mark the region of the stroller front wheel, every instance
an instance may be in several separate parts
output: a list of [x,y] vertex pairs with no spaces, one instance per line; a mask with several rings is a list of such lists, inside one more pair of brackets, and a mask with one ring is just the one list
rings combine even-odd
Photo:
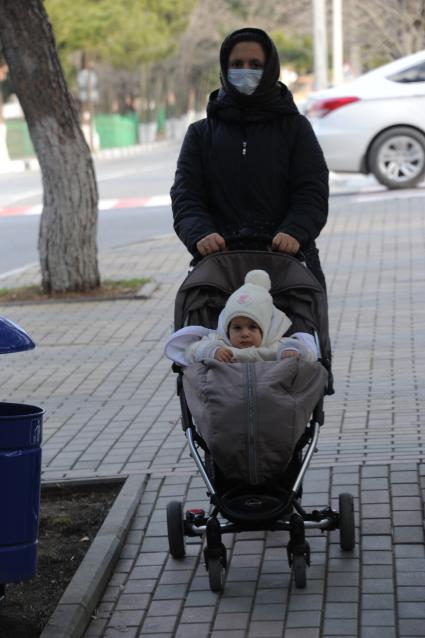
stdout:
[[353,496],[349,493],[341,493],[339,496],[339,517],[340,545],[343,551],[353,551],[355,544],[355,531],[354,508],[354,503]]
[[172,501],[167,504],[166,512],[167,516],[167,529],[170,554],[176,559],[182,559],[185,555],[185,549],[184,526],[183,512],[182,503],[179,501]]
[[305,588],[307,580],[306,575],[306,571],[307,563],[304,554],[296,554],[293,556],[292,571],[295,582],[296,588],[301,589]]
[[214,558],[209,558],[208,563],[208,571],[210,590],[213,592],[218,592],[223,591],[224,587],[225,572],[225,568],[222,561],[220,557]]

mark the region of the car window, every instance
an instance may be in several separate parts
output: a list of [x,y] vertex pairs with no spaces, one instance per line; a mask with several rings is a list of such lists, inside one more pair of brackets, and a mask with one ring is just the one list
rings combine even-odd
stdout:
[[403,83],[425,82],[425,62],[420,63],[407,69],[405,69],[387,77],[391,81]]

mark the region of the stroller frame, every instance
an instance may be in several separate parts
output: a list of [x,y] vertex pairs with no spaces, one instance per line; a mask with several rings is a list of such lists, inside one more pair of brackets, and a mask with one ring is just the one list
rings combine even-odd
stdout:
[[[185,536],[192,537],[206,537],[206,546],[204,550],[204,558],[210,581],[211,591],[222,591],[224,584],[224,578],[227,565],[226,551],[221,538],[223,534],[256,530],[279,531],[288,531],[290,540],[287,546],[288,564],[292,569],[296,587],[303,589],[306,585],[306,567],[310,565],[310,548],[305,536],[305,529],[318,529],[322,531],[340,530],[340,545],[343,550],[348,551],[354,549],[354,520],[352,495],[344,493],[339,495],[339,512],[329,507],[308,512],[303,508],[298,497],[302,482],[318,444],[320,427],[323,422],[322,398],[314,411],[306,432],[308,440],[300,468],[284,506],[284,510],[295,509],[290,515],[284,513],[269,524],[246,524],[239,522],[225,521],[221,522],[217,518],[222,509],[220,498],[210,478],[205,464],[199,452],[202,446],[185,399],[182,383],[182,374],[180,370],[177,382],[182,412],[183,426],[191,454],[207,489],[207,494],[213,507],[209,515],[202,510],[188,510],[184,518],[183,527],[179,526]],[[173,512],[178,510],[172,501],[171,508],[167,509],[167,517],[169,526],[175,523]],[[175,545],[169,535],[171,553],[174,555]],[[178,549],[176,558],[183,558]]]
[[[225,505],[221,498],[226,494],[219,494],[208,471],[206,463],[202,458],[199,450],[209,453],[204,441],[197,431],[185,395],[183,385],[183,370],[178,364],[173,364],[172,370],[178,374],[177,383],[177,391],[180,401],[182,421],[182,427],[188,442],[190,453],[205,484],[212,509],[208,514],[202,509],[190,509],[184,513],[180,501],[171,501],[167,506],[167,523],[170,554],[177,559],[183,558],[185,554],[184,537],[205,537],[204,559],[209,578],[210,590],[215,591],[223,590],[227,560],[226,549],[222,541],[223,534],[257,530],[266,531],[288,531],[287,559],[297,588],[305,588],[307,580],[306,574],[310,561],[310,547],[304,532],[309,529],[317,529],[323,532],[339,529],[339,538],[341,549],[350,552],[355,546],[355,528],[353,496],[348,493],[339,494],[339,512],[329,507],[308,512],[302,507],[300,498],[303,480],[318,445],[320,427],[324,422],[323,395],[319,400],[313,411],[310,421],[305,430],[299,452],[299,469],[288,491],[281,490],[283,494],[281,504],[271,515],[249,520],[233,514]],[[217,520],[220,514],[225,520]],[[314,331],[316,342],[319,335]],[[204,261],[215,257],[210,255]],[[291,262],[294,258],[287,257]]]

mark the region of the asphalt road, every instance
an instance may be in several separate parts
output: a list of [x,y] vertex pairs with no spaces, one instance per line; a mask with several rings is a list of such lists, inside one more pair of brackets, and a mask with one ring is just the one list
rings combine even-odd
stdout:
[[[154,198],[166,200],[173,179],[178,147],[163,148],[135,157],[110,160],[101,160],[96,162],[96,171],[101,207],[98,223],[98,246],[99,250],[145,240],[156,236],[173,232],[170,205],[148,205],[138,206],[136,200]],[[38,262],[38,253],[37,246],[40,215],[36,214],[20,214],[0,215],[0,277],[6,273]],[[41,176],[38,169],[14,174],[0,175],[0,209],[11,210],[21,208],[40,207],[42,203],[42,189]],[[118,208],[112,203],[116,200],[124,203],[126,207]]]

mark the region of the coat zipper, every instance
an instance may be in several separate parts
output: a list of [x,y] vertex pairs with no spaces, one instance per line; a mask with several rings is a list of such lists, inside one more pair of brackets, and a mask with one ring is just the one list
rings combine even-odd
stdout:
[[258,470],[257,447],[257,414],[255,396],[255,374],[254,365],[251,363],[246,363],[246,379],[248,406],[248,443],[249,475],[250,483],[254,485],[258,484]]

